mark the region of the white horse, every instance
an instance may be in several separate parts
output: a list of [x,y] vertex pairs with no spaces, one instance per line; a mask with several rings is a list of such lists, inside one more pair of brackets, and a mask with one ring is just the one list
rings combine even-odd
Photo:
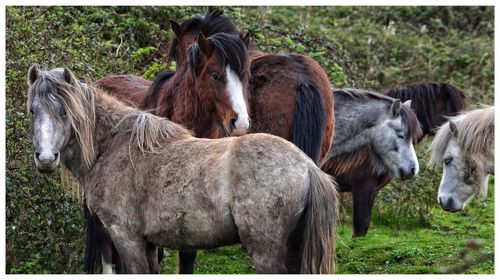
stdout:
[[490,106],[482,109],[477,109],[449,119],[449,122],[440,127],[431,145],[431,163],[439,163],[443,165],[443,173],[438,193],[438,202],[444,210],[452,212],[463,210],[468,202],[475,194],[480,197],[485,197],[487,193],[489,175],[494,175],[494,107]]

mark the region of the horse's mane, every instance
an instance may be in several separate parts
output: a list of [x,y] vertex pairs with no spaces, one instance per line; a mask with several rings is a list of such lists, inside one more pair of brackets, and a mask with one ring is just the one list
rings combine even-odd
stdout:
[[148,92],[148,98],[150,99],[157,98],[158,95],[161,88],[163,84],[167,81],[173,76],[175,75],[175,71],[167,70],[162,70],[156,75],[154,80],[151,86],[149,87]]
[[134,120],[131,127],[125,126],[124,132],[130,132],[130,141],[131,143],[135,141],[137,146],[143,152],[152,152],[156,153],[158,147],[159,149],[162,145],[161,141],[165,139],[172,138],[176,139],[189,137],[192,134],[186,129],[180,125],[162,118],[143,111],[136,110],[124,116],[120,122],[116,126],[114,130],[115,131],[119,130],[122,124],[128,119]]
[[330,174],[330,171],[333,176],[338,176],[344,174],[350,170],[359,166],[364,163],[365,160],[369,157],[370,153],[370,148],[367,144],[360,149],[350,152],[341,154],[332,158],[326,162],[321,168]]
[[[184,21],[180,25],[180,36],[188,33],[197,32],[195,33],[201,32],[207,37],[217,33],[225,33],[238,35],[239,33],[237,29],[227,17],[223,15],[223,11],[217,9],[209,11],[204,15],[200,15]],[[175,36],[171,41],[168,56],[171,61],[177,57],[177,47],[179,43],[179,39]]]
[[457,139],[460,146],[461,150],[470,154],[484,153],[488,151],[491,146],[494,142],[494,106],[490,106],[484,108],[471,111],[468,112],[463,120],[458,123],[458,134]]
[[393,98],[374,92],[369,90],[352,88],[344,88],[340,89],[331,89],[334,94],[342,95],[342,96],[356,100],[361,100],[365,101],[371,99],[377,99],[385,101],[389,104],[391,104],[394,100]]
[[[28,109],[35,95],[39,96],[43,106],[53,115],[58,117],[60,112],[54,112],[52,103],[56,100],[61,104],[67,115],[81,149],[85,164],[90,167],[96,158],[94,140],[96,122],[110,122],[106,124],[114,127],[113,132],[121,132],[130,133],[130,142],[135,141],[140,150],[155,152],[156,147],[161,146],[160,140],[167,138],[185,138],[191,135],[189,131],[181,126],[170,121],[128,106],[123,103],[103,90],[79,81],[71,74],[71,80],[69,84],[63,77],[64,70],[59,68],[48,71],[39,71],[39,77],[31,86],[28,101]],[[105,113],[109,117],[97,120],[97,116]],[[125,125],[130,118],[134,122],[130,125]]]
[[457,142],[464,155],[471,155],[486,152],[494,142],[494,107],[493,106],[470,111],[454,117],[448,117],[449,121],[441,126],[437,132],[430,147],[431,155],[430,162],[435,164],[440,162],[445,152],[452,135],[449,125],[450,121],[455,123],[458,129]]
[[403,120],[406,124],[408,129],[406,134],[405,136],[410,139],[411,139],[413,144],[415,145],[419,142],[422,137],[423,132],[422,131],[421,125],[413,109],[409,108],[406,106],[401,106],[401,115]]
[[[341,89],[337,89],[333,90],[333,93],[347,97],[356,100],[361,100],[365,101],[371,99],[376,99],[384,101],[391,105],[393,101],[394,103],[394,98],[371,91],[367,90],[360,89],[346,88]],[[401,116],[407,127],[408,128],[405,136],[411,139],[414,144],[418,143],[418,142],[422,135],[422,130],[418,119],[414,111],[406,106],[401,106]]]
[[[214,46],[218,61],[222,65],[229,65],[230,67],[238,76],[242,80],[249,75],[249,60],[247,48],[238,36],[222,33],[217,33],[207,38],[209,39]],[[194,43],[188,48],[188,64],[193,76],[195,76],[200,59],[201,51],[198,44]]]
[[412,100],[412,107],[415,111],[423,129],[424,135],[433,135],[436,127],[442,124],[438,122],[439,115],[434,110],[435,104],[439,102],[444,102],[444,115],[453,115],[465,109],[465,95],[463,91],[448,83],[441,83],[430,82],[426,83],[421,83],[400,87],[393,88],[385,92],[384,94],[403,101]]

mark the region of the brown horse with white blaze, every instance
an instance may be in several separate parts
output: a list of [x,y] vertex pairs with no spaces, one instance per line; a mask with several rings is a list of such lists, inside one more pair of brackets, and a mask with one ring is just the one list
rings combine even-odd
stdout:
[[115,95],[120,99],[143,110],[147,110],[159,116],[166,117],[191,129],[197,137],[218,138],[231,135],[236,136],[247,133],[249,126],[249,114],[247,108],[249,69],[248,54],[245,46],[238,36],[220,33],[205,38],[203,34],[199,33],[195,42],[192,43],[186,52],[185,62],[179,64],[177,71],[164,73],[161,85],[150,89],[151,82],[142,78],[128,75],[114,76],[107,76],[95,82],[95,85]]

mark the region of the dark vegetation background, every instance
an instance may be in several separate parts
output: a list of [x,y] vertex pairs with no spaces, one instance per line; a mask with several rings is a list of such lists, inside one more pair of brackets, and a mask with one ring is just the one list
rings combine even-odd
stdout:
[[[49,68],[64,66],[70,68],[79,78],[94,81],[108,74],[133,74],[151,78],[160,70],[166,68],[175,69],[175,64],[166,61],[169,40],[172,36],[167,19],[181,20],[207,11],[207,7],[6,7],[6,134],[7,138],[6,175],[6,272],[11,273],[83,273],[84,222],[79,202],[70,194],[61,190],[59,174],[44,176],[37,173],[32,162],[32,148],[28,134],[28,119],[25,106],[27,69],[35,62]],[[469,108],[484,104],[493,104],[494,76],[493,61],[494,7],[221,7],[239,28],[250,32],[252,40],[263,50],[269,52],[294,52],[306,54],[316,59],[327,70],[333,87],[361,87],[380,91],[394,86],[423,81],[449,82],[465,91]],[[395,181],[380,194],[374,209],[371,230],[365,238],[351,239],[350,195],[342,194],[343,206],[337,248],[339,273],[438,273],[462,264],[474,263],[480,256],[494,251],[493,190],[485,201],[474,201],[464,213],[446,214],[437,207],[436,196],[441,169],[427,167],[429,141],[420,144],[418,152],[422,171],[414,181],[402,183]],[[197,273],[254,273],[251,263],[239,246],[230,246],[214,252],[201,252],[197,262]],[[494,273],[493,260],[489,259],[458,271],[469,273]],[[163,272],[175,272],[175,252],[167,251],[173,255],[163,262]]]

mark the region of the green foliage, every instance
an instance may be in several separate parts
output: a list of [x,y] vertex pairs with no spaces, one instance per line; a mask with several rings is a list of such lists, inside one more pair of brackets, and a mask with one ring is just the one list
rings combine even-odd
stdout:
[[372,221],[398,229],[415,227],[416,226],[429,226],[431,220],[433,206],[435,206],[438,187],[441,179],[441,170],[439,166],[428,166],[429,156],[428,150],[432,139],[428,137],[415,149],[419,160],[420,169],[417,180],[402,181],[394,179],[380,192],[375,202],[374,211]]
[[[168,43],[171,36],[168,19],[181,20],[207,11],[207,7],[94,7],[12,7],[6,7],[6,203],[6,272],[11,273],[83,273],[84,223],[80,204],[60,189],[59,174],[44,176],[37,173],[32,162],[33,149],[29,137],[29,118],[25,107],[27,70],[34,62],[49,68],[67,66],[79,77],[92,82],[108,74],[132,74],[151,79],[162,69],[175,70],[175,63],[167,61]],[[425,80],[448,81],[466,91],[469,105],[473,107],[478,103],[493,103],[493,7],[395,7],[221,7],[241,30],[250,32],[251,41],[263,51],[277,53],[295,52],[313,57],[326,71],[333,87],[363,87],[378,90]],[[426,167],[428,142],[423,142],[418,151],[421,167],[419,178],[406,182],[394,181],[380,193],[374,209],[372,226],[367,237],[352,239],[347,202],[342,211],[343,222],[338,227],[338,273],[437,273],[462,261],[461,252],[469,238],[481,239],[485,247],[470,253],[470,257],[493,252],[493,193],[485,202],[473,201],[464,213],[448,214],[436,207],[435,197],[441,171],[440,167]],[[230,246],[214,251],[201,251],[197,260],[197,273],[254,273],[252,263],[240,246]],[[171,255],[162,263],[162,272],[171,273],[176,271],[177,253],[169,250]],[[493,261],[486,261],[472,267],[467,273],[493,273]]]

